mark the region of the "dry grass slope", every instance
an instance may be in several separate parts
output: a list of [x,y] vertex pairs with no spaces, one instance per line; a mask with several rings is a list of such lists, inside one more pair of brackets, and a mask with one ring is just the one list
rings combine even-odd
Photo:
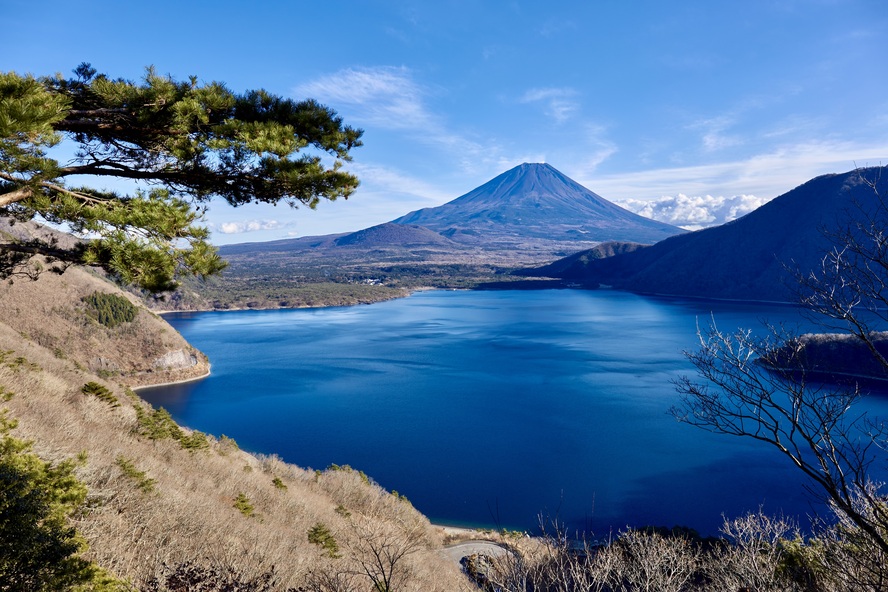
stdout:
[[[0,306],[3,322],[25,339],[42,346],[59,357],[65,357],[83,368],[131,386],[140,386],[198,377],[208,373],[209,364],[205,357],[191,346],[161,318],[146,309],[135,297],[120,290],[106,280],[82,269],[72,268],[62,274],[42,273],[37,281],[22,279],[0,284]],[[114,294],[128,299],[140,309],[134,321],[111,328],[102,325],[87,313],[87,305],[81,299],[97,292]]]
[[[7,360],[24,359],[18,364],[0,364],[0,387],[14,395],[2,404],[19,423],[14,436],[34,440],[36,453],[53,461],[85,455],[87,460],[78,473],[90,490],[89,504],[75,524],[90,542],[89,558],[140,587],[165,568],[191,561],[204,565],[233,569],[247,576],[276,571],[279,589],[302,587],[307,590],[378,590],[377,582],[386,582],[391,590],[457,591],[471,588],[457,566],[442,556],[440,534],[409,503],[380,488],[360,472],[344,469],[316,472],[303,470],[273,457],[259,457],[240,451],[232,440],[209,438],[209,448],[188,450],[174,438],[154,439],[145,436],[138,419],[152,411],[124,385],[158,381],[159,372],[145,364],[169,351],[189,347],[163,320],[142,309],[132,326],[109,330],[84,320],[78,304],[82,296],[97,289],[114,291],[109,283],[73,268],[61,276],[43,275],[38,282],[21,281],[0,288],[0,349]],[[308,531],[321,523],[336,542],[337,552],[309,541]],[[115,370],[91,362],[97,358],[113,361]],[[82,388],[91,381],[105,387],[110,395],[98,387]]]

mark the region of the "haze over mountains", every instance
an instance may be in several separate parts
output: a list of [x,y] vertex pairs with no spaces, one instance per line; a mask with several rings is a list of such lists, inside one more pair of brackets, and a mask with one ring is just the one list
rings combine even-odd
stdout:
[[[778,197],[745,216],[727,224],[669,238],[654,245],[603,258],[594,250],[581,252],[548,265],[522,274],[560,278],[590,286],[606,285],[638,292],[698,297],[750,300],[795,301],[796,285],[788,268],[809,272],[819,267],[822,257],[833,245],[824,233],[847,225],[857,211],[873,211],[880,206],[877,193],[884,196],[888,190],[888,167],[875,167],[846,173],[820,176]],[[861,177],[878,183],[875,192]]]

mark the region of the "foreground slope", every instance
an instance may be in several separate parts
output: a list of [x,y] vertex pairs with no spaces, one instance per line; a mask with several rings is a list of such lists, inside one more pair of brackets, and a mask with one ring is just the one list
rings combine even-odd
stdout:
[[[112,284],[73,268],[60,276],[45,274],[36,282],[18,280],[2,287],[0,331],[0,404],[18,424],[13,436],[34,441],[35,452],[51,462],[79,458],[84,462],[76,473],[89,489],[89,501],[75,523],[90,545],[87,557],[145,591],[150,578],[160,576],[187,562],[240,574],[247,580],[274,571],[278,589],[313,588],[320,578],[338,578],[350,590],[375,590],[365,567],[373,571],[374,552],[383,548],[403,554],[392,573],[401,588],[446,591],[464,589],[465,581],[457,566],[440,555],[441,534],[403,498],[387,492],[358,471],[342,468],[320,472],[298,468],[273,457],[258,457],[239,450],[234,441],[179,429],[165,413],[152,409],[124,385],[155,382],[159,373],[143,371],[139,364],[155,357],[154,349],[189,347],[166,322],[140,307],[138,315],[112,329],[100,326],[82,309],[81,294],[94,289],[123,296]],[[106,363],[90,370],[90,362],[95,356],[118,365],[113,372]],[[170,371],[168,378],[183,377]]]
[[669,238],[649,247],[603,259],[575,257],[573,261],[560,261],[527,273],[555,277],[591,285],[606,285],[639,292],[698,297],[750,300],[795,301],[797,288],[791,269],[807,273],[818,268],[823,254],[833,246],[829,237],[824,234],[847,225],[859,206],[865,210],[878,207],[878,195],[861,177],[872,180],[882,178],[876,190],[883,196],[888,195],[888,171],[884,168],[871,168],[818,177],[771,201],[745,216],[724,225]]

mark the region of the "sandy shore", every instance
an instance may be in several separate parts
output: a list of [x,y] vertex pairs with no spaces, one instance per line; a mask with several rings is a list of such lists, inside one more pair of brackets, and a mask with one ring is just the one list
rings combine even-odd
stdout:
[[480,528],[460,527],[436,524],[431,524],[443,537],[447,544],[451,544],[468,541],[476,541],[480,540],[498,543],[502,543],[504,538],[503,533],[494,529]]
[[174,381],[152,384],[129,387],[134,391],[138,392],[139,390],[173,385],[182,384],[204,379],[211,375],[211,369],[208,369],[204,374],[194,377]]

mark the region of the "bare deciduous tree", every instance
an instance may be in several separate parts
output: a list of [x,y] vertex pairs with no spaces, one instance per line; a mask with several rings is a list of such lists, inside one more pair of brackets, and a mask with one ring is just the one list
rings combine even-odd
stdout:
[[[816,488],[811,489],[824,496],[883,549],[888,551],[888,515],[876,488],[870,486],[870,468],[882,451],[876,444],[884,440],[886,433],[863,414],[856,414],[855,405],[863,395],[856,387],[833,387],[821,384],[809,384],[799,367],[801,350],[797,337],[776,329],[767,337],[759,337],[746,330],[727,335],[712,325],[707,333],[701,332],[701,350],[687,354],[704,382],[682,377],[676,383],[682,402],[671,411],[679,420],[712,432],[751,438],[773,446],[809,477]],[[874,511],[863,513],[854,501],[863,496]],[[775,362],[779,357],[780,363],[766,366],[760,362]]]
[[391,525],[359,517],[353,521],[353,536],[348,546],[348,552],[353,560],[361,567],[363,573],[371,582],[376,592],[394,592],[401,589],[404,582],[410,579],[411,573],[408,557],[427,546],[425,531],[420,523],[403,523],[395,527]]
[[[843,592],[882,591],[888,588],[888,553],[844,514],[836,511],[838,522],[823,529],[819,539],[818,560],[821,565],[821,572],[826,582],[824,588],[831,591]],[[860,497],[852,500],[860,513],[867,514],[873,511],[869,501],[876,494],[872,493],[866,497]]]
[[[827,385],[809,380],[810,371],[818,371],[817,378],[830,368],[814,368],[810,361],[817,342],[774,327],[764,338],[745,330],[725,334],[713,324],[700,334],[700,350],[686,354],[698,371],[698,379],[684,377],[676,383],[682,401],[671,411],[680,420],[713,432],[752,438],[776,448],[810,479],[811,489],[829,502],[840,519],[882,553],[888,553],[888,508],[884,494],[872,481],[873,464],[885,458],[886,427],[856,408],[863,395],[856,384]],[[881,169],[869,169],[860,173],[854,205],[848,212],[848,220],[825,232],[835,245],[823,258],[820,269],[796,274],[803,290],[799,302],[826,331],[842,330],[846,338],[866,346],[879,367],[888,371],[888,361],[879,346],[878,325],[888,320],[888,205],[885,200],[886,184],[880,177]],[[818,346],[838,344],[839,338],[823,338]]]
[[821,325],[827,329],[848,333],[867,345],[877,362],[888,369],[888,358],[885,351],[876,346],[874,336],[878,336],[876,325],[885,326],[888,321],[888,207],[886,187],[888,179],[882,180],[881,169],[874,169],[869,174],[862,172],[858,175],[858,186],[864,190],[849,207],[845,220],[833,229],[824,229],[824,233],[834,245],[823,257],[819,269],[808,271],[797,271],[793,274],[800,285],[799,300],[803,306],[814,314]]

